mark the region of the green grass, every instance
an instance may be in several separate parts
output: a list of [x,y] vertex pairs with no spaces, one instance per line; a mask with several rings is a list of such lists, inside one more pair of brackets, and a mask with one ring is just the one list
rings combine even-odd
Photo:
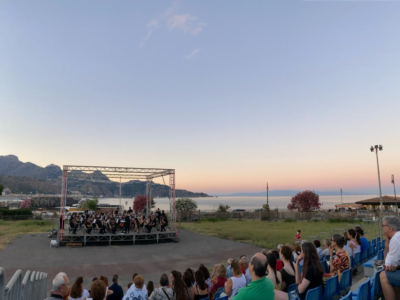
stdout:
[[204,221],[193,223],[181,223],[181,229],[192,231],[201,234],[213,236],[231,240],[243,242],[259,246],[265,248],[274,248],[279,244],[293,243],[297,230],[301,230],[302,239],[306,239],[307,236],[317,236],[321,232],[331,232],[335,228],[344,228],[351,222],[323,221],[290,221],[286,220],[277,222],[253,221],[216,221],[214,220],[210,222]]
[[24,234],[37,233],[48,232],[52,230],[53,226],[52,221],[38,220],[30,220],[12,221],[8,221],[0,220],[0,250],[2,249],[20,235]]

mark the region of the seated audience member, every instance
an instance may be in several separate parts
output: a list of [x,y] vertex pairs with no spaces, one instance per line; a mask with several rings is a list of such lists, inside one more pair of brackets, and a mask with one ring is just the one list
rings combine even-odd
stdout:
[[71,288],[70,294],[68,299],[71,300],[81,300],[85,299],[89,297],[89,292],[85,289],[83,289],[83,277],[78,277],[75,281]]
[[195,300],[209,298],[210,293],[209,292],[209,286],[206,284],[203,272],[199,270],[195,272],[195,276],[196,282],[192,290],[191,299]]
[[251,276],[248,269],[249,265],[249,260],[246,256],[242,256],[239,262],[240,268],[242,272],[245,276],[246,280],[246,285],[251,282]]
[[353,254],[354,257],[356,254],[361,252],[361,242],[360,237],[354,229],[349,229],[348,231],[348,235],[350,240],[349,242],[349,246],[352,250]]
[[52,291],[50,297],[45,299],[46,300],[57,300],[65,298],[63,297],[68,297],[69,293],[69,280],[66,274],[62,272],[61,272],[57,274],[53,280],[52,285]]
[[262,249],[261,253],[266,256],[268,253],[266,249]]
[[[314,245],[309,242],[305,242],[307,243],[302,244],[302,252],[297,258],[295,266],[295,270],[296,282],[298,285],[298,289],[300,300],[305,300],[307,292],[311,289],[316,288],[323,285],[323,269]],[[299,268],[299,264],[301,260],[304,260],[303,267],[303,271],[300,275]]]
[[113,292],[113,291],[108,289],[108,278],[104,276],[101,275],[99,278],[99,280],[101,280],[105,283],[106,287],[106,295],[108,296],[114,293]]
[[320,259],[323,259],[323,250],[321,248],[321,244],[319,240],[314,240],[314,242],[313,242],[316,249],[318,255]]
[[122,299],[124,294],[123,291],[122,287],[118,284],[118,278],[119,278],[117,274],[114,274],[112,280],[113,284],[107,289],[113,291],[113,293],[107,297],[107,300],[120,300]]
[[147,291],[144,287],[144,280],[143,276],[139,275],[138,274],[135,278],[133,283],[127,291],[123,298],[125,300],[147,299],[148,298]]
[[147,289],[148,296],[152,295],[151,294],[154,290],[154,285],[153,281],[148,281],[146,289]]
[[150,294],[149,300],[172,300],[174,296],[174,294],[172,288],[168,287],[169,286],[169,282],[168,275],[166,274],[162,274],[160,278],[159,287],[155,288],[151,295]]
[[104,299],[106,292],[106,286],[103,280],[96,280],[92,282],[90,290],[91,290],[90,297],[85,300],[104,300]]
[[[330,252],[330,264],[331,268],[330,272],[333,274],[337,274],[339,275],[339,279],[340,281],[341,273],[344,271],[350,268],[351,266],[351,262],[350,257],[348,253],[344,248],[344,238],[339,234],[334,234],[331,241]],[[333,250],[337,251],[334,257]]]
[[274,289],[276,289],[280,290],[281,288],[281,284],[282,280],[281,273],[276,271],[276,260],[277,262],[276,255],[273,253],[268,253],[267,256],[267,266],[268,276],[267,276],[271,281],[273,283]]
[[202,264],[199,266],[199,270],[203,272],[205,279],[205,281],[210,288],[211,285],[211,281],[210,274],[207,268]]
[[323,251],[323,258],[325,259],[326,256],[330,255],[330,251],[329,247],[331,246],[331,239],[324,239],[324,245],[325,249]]
[[232,298],[237,294],[240,289],[246,286],[246,280],[245,275],[241,272],[239,264],[237,260],[233,259],[231,264],[232,276],[225,284],[225,293],[231,298]]
[[231,258],[229,258],[227,262],[228,263],[228,267],[226,268],[227,270],[227,279],[229,279],[232,275],[231,267],[231,263],[233,259]]
[[186,272],[190,273],[191,277],[192,284],[194,284],[195,280],[194,273],[193,269],[189,268],[187,268],[185,272]]
[[274,253],[276,257],[277,261],[276,266],[276,270],[279,271],[283,268],[283,263],[280,258],[280,250],[279,252],[275,250],[272,250],[272,253]]
[[384,266],[385,270],[380,274],[380,278],[382,286],[384,297],[387,300],[392,300],[399,299],[399,296],[395,294],[395,288],[400,288],[400,267],[399,263],[400,261],[400,219],[395,216],[385,216],[382,221],[382,226],[383,234],[385,238],[385,246],[384,255],[385,261]]
[[189,298],[188,300],[191,300],[191,298],[193,287],[194,281],[192,281],[192,274],[190,272],[186,271],[185,271],[182,277],[182,279],[186,287]]
[[350,239],[348,233],[349,232],[345,232],[343,233],[344,243],[345,241],[344,249],[348,252],[350,256],[353,256],[353,251],[351,247],[350,246]]
[[293,254],[292,252],[293,257],[293,261],[296,262],[298,255],[300,255],[301,251],[301,246],[299,244],[295,244],[293,247]]
[[174,270],[175,271],[172,271],[170,276],[171,280],[171,283],[174,294],[174,300],[186,300],[189,298],[186,287],[179,272]]
[[364,233],[363,229],[359,226],[356,226],[355,230],[358,235],[359,235],[361,244],[361,252],[369,248],[369,242],[365,236],[364,238]]
[[293,284],[296,283],[295,274],[295,269],[294,265],[292,261],[292,253],[291,249],[287,246],[283,246],[281,252],[281,256],[284,266],[280,272],[281,274],[281,279],[282,281],[281,286],[281,290],[285,292],[289,291],[288,290],[288,287]]
[[273,285],[270,279],[265,276],[266,272],[267,260],[266,256],[261,253],[257,253],[250,259],[249,269],[252,279],[248,286],[240,289],[236,295],[231,299],[236,300],[263,299],[264,300],[274,300],[275,296]]
[[218,289],[225,286],[225,282],[227,281],[226,267],[222,264],[220,264],[215,266],[214,265],[213,272],[211,278],[212,285],[210,289],[210,294],[213,295],[214,295],[214,293],[218,291]]

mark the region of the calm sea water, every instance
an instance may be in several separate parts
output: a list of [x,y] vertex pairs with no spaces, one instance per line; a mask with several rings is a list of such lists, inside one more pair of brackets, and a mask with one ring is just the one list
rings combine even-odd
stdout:
[[[233,209],[245,209],[249,210],[262,208],[262,205],[266,203],[266,197],[207,197],[203,198],[191,198],[198,203],[198,209],[203,210],[215,210],[218,208],[219,204],[228,205]],[[274,209],[278,207],[278,209],[286,209],[288,204],[290,203],[291,197],[269,197],[270,208]],[[341,196],[320,196],[320,201],[323,205],[324,209],[334,208],[335,205],[341,203]],[[369,196],[367,195],[363,195],[361,196],[343,196],[343,203],[353,203],[360,200],[370,199],[377,196],[373,195]],[[155,198],[156,205],[159,209],[169,210],[169,198]],[[120,201],[119,198],[99,198],[99,202],[102,203],[114,204],[119,205]],[[121,204],[126,208],[133,207],[133,198],[121,198]]]

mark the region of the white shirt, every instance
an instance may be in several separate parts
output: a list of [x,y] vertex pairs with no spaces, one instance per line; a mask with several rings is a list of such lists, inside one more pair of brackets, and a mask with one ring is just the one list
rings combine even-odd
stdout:
[[390,240],[389,243],[389,251],[387,254],[385,261],[385,265],[396,266],[398,265],[398,261],[400,260],[400,231],[397,231]]
[[90,295],[88,291],[89,290],[83,289],[81,297],[75,298],[73,298],[69,296],[69,298],[67,299],[72,300],[82,300],[88,298]]
[[142,290],[135,287],[135,284],[132,284],[130,288],[127,291],[123,298],[125,300],[138,300],[136,299],[147,300],[148,298],[148,294],[146,289],[144,288],[143,287],[146,285],[143,285]]
[[246,280],[245,275],[242,274],[242,276],[238,278],[234,276],[233,275],[230,279],[232,280],[232,293],[230,297],[231,298],[233,298],[238,292],[241,288],[246,287]]

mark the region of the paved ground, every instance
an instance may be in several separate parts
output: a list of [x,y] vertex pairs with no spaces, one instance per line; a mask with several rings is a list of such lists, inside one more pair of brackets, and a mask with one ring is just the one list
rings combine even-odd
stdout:
[[50,239],[44,234],[25,235],[15,240],[0,252],[0,266],[5,268],[8,281],[17,269],[46,272],[49,277],[47,287],[50,292],[52,278],[60,271],[66,272],[72,282],[78,276],[84,276],[84,287],[89,288],[92,278],[102,275],[108,277],[110,282],[113,274],[118,274],[120,278],[120,283],[126,291],[126,286],[131,280],[132,273],[138,273],[144,275],[146,281],[151,280],[158,284],[160,274],[165,273],[169,274],[173,270],[183,271],[189,267],[197,269],[201,262],[210,268],[215,264],[226,260],[230,257],[238,257],[243,254],[249,255],[262,250],[258,247],[250,245],[197,234],[181,230],[179,243],[170,242],[146,244],[109,246],[89,246],[82,248],[50,248]]

